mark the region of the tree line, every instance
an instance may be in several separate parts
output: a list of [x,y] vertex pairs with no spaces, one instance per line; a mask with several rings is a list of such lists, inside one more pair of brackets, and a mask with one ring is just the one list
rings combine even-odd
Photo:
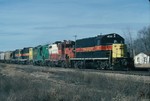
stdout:
[[131,31],[129,30],[131,29],[127,29],[127,32],[125,34],[125,38],[129,53],[132,55],[130,56],[133,56],[141,52],[143,52],[149,55],[150,55],[150,25],[146,27],[144,27],[140,30],[137,32],[137,36],[138,37],[134,38]]

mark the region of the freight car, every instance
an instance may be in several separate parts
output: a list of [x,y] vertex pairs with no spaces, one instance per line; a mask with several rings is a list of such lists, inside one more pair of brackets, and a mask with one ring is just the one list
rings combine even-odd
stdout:
[[13,52],[9,51],[5,51],[7,52],[1,52],[0,55],[0,62],[6,63],[10,63],[11,59],[11,53]]
[[11,61],[11,57],[12,51],[8,51],[4,52],[4,59],[5,63],[10,63]]
[[4,62],[4,58],[5,54],[6,53],[2,52],[0,54],[0,62]]

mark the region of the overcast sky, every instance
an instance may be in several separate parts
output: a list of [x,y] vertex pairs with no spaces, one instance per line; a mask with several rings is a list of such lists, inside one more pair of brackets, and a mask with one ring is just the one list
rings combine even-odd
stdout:
[[77,35],[77,39],[95,36],[101,33],[104,34],[113,33],[117,33],[123,36],[123,32],[128,28],[130,28],[132,33],[136,36],[137,31],[150,24],[150,3],[146,0],[0,0],[0,51],[12,50],[25,47],[32,46],[36,46],[42,44],[51,43],[60,40],[67,40],[69,39],[74,40],[74,35]]

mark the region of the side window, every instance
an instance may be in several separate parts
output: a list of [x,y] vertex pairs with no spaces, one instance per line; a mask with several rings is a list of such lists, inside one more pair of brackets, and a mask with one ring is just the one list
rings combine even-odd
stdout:
[[98,40],[97,43],[97,45],[100,45],[100,40]]
[[52,46],[49,46],[49,48],[52,48]]
[[114,40],[114,43],[117,43],[117,40]]

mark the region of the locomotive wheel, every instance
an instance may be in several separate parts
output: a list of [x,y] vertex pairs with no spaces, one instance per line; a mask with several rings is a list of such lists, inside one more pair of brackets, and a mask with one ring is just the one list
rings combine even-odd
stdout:
[[105,65],[104,62],[101,62],[100,67],[100,69],[104,70],[105,69]]
[[77,61],[75,64],[74,62],[74,68],[79,68]]
[[66,63],[62,62],[61,65],[62,68],[66,68],[66,66],[67,68]]
[[49,61],[47,64],[48,67],[51,67],[51,63]]

